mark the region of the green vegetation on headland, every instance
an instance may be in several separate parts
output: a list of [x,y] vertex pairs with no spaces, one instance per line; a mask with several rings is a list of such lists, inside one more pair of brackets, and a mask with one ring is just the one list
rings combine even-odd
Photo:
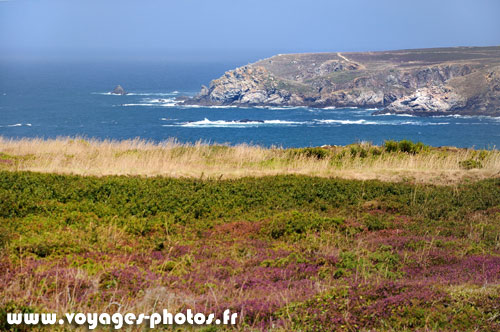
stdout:
[[382,108],[375,113],[410,114],[420,116],[445,115],[454,114],[500,116],[500,47],[459,47],[370,52],[281,54],[228,71],[221,77],[210,82],[208,87],[203,86],[198,96],[182,101],[187,104],[249,106],[276,106],[343,107]]
[[[151,312],[157,310],[181,311],[189,308],[206,313],[222,311],[227,308],[239,313],[240,320],[235,330],[260,331],[498,331],[500,327],[500,179],[489,179],[450,186],[336,179],[291,175],[286,176],[246,177],[231,180],[119,176],[90,177],[2,171],[0,177],[0,329],[7,330],[5,311],[38,312]],[[323,153],[314,149],[296,151],[322,159]],[[217,331],[225,329],[214,326],[204,330]],[[17,327],[17,331],[34,330],[26,327]]]

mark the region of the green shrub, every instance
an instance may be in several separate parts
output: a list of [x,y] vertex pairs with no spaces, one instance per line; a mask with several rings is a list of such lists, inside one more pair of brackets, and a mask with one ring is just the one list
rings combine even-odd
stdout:
[[0,224],[0,253],[2,249],[7,246],[8,243],[10,238],[8,230],[5,228]]
[[398,276],[397,271],[400,264],[400,260],[398,254],[393,250],[392,246],[388,245],[381,245],[377,250],[369,255],[370,260],[374,267],[378,272],[383,273],[385,277],[393,278]]
[[398,150],[398,143],[396,141],[392,140],[388,140],[384,142],[384,147],[386,151],[390,153],[393,152],[397,152]]
[[393,140],[389,140],[384,142],[384,147],[386,151],[390,153],[401,152],[411,154],[415,154],[419,153],[423,151],[427,151],[431,148],[429,146],[424,144],[421,142],[414,143],[409,140],[402,140],[398,142]]
[[297,155],[306,156],[304,157],[310,158],[314,158],[319,160],[324,159],[330,155],[330,151],[324,148],[318,147],[305,147],[307,148],[291,149],[290,152],[292,156]]
[[278,238],[294,235],[299,235],[311,231],[319,231],[325,229],[329,229],[337,226],[343,222],[343,218],[337,218],[323,217],[313,213],[302,213],[297,211],[293,211],[278,215],[272,219],[270,223],[264,228],[264,232],[274,239],[280,239]]
[[[318,211],[331,211],[336,209],[360,206],[365,202],[376,200],[383,203],[382,208],[409,215],[433,219],[453,217],[459,220],[467,213],[500,205],[500,190],[498,178],[462,185],[455,188],[424,185],[415,190],[415,186],[407,183],[386,183],[378,181],[362,181],[318,178],[303,176],[278,176],[229,180],[207,180],[113,176],[99,178],[91,177],[0,171],[0,217],[9,218],[41,217],[56,221],[55,225],[63,224],[68,227],[79,227],[83,225],[113,220],[130,234],[141,236],[164,228],[166,223],[170,225],[203,225],[206,230],[210,229],[212,221],[245,218],[252,220],[260,220],[285,213],[290,216],[294,210],[299,215],[291,218],[297,224],[302,217],[304,226],[311,227],[311,220],[321,220],[320,224],[325,224],[326,218],[311,212]],[[379,227],[376,220],[367,220],[370,228]],[[18,226],[12,224],[12,231]],[[303,227],[296,225],[298,231]]]
[[363,275],[364,278],[374,274],[381,275],[386,278],[395,278],[399,276],[399,257],[392,247],[387,245],[381,245],[375,252],[368,252],[364,251],[360,252],[346,251],[340,253],[339,257],[339,261],[336,265],[336,269],[333,275],[335,278],[339,278],[350,275],[355,271],[357,271]]
[[363,145],[359,144],[349,145],[349,149],[351,157],[354,158],[358,156],[361,158],[365,158],[368,157],[370,148],[368,146],[365,150],[365,148]]
[[482,163],[480,161],[472,159],[468,159],[466,160],[460,161],[459,164],[460,168],[467,170],[475,169],[479,169],[483,167]]
[[9,301],[1,306],[0,307],[0,331],[22,332],[26,331],[32,331],[34,327],[27,325],[23,324],[19,325],[10,325],[7,321],[7,313],[21,313],[25,314],[42,312],[42,311],[34,307],[26,305],[22,305],[17,303],[13,301]]
[[382,150],[380,148],[376,147],[371,147],[370,150],[369,150],[372,156],[378,156],[382,154]]
[[478,157],[479,160],[483,160],[487,158],[486,157],[491,153],[489,151],[485,150],[480,150]]
[[385,229],[389,228],[390,224],[385,218],[387,218],[387,216],[372,215],[368,214],[367,213],[363,219],[365,225],[369,231],[376,231]]
[[398,142],[398,150],[401,152],[410,153],[414,153],[415,146],[414,143],[408,140],[402,140]]

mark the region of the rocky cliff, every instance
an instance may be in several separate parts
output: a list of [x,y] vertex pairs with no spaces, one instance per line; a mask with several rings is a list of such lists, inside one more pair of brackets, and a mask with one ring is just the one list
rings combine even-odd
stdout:
[[208,87],[203,86],[199,94],[195,97],[183,102],[187,104],[212,105],[263,106],[354,107],[378,107],[382,113],[401,113],[425,116],[430,115],[456,114],[500,116],[500,47],[459,47],[453,48],[406,50],[380,52],[293,54],[279,55],[226,72],[223,76],[212,81]]

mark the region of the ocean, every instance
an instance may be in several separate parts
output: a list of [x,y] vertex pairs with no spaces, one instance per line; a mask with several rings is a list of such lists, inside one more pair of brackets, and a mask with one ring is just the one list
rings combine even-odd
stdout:
[[[410,139],[434,146],[449,146],[485,148],[489,149],[500,146],[500,118],[457,116],[433,117],[424,118],[420,117],[385,115],[373,116],[374,109],[318,109],[302,107],[284,108],[185,107],[176,105],[173,99],[177,96],[197,94],[202,84],[208,85],[210,80],[218,77],[228,70],[246,63],[217,63],[155,62],[67,62],[1,61],[0,66],[0,136],[8,138],[36,137],[47,138],[71,136],[118,140],[140,138],[157,142],[173,138],[181,142],[203,142],[227,144],[238,144],[245,143],[265,146],[296,147],[331,145],[343,145],[364,141],[381,144],[386,140]],[[109,93],[119,83],[130,94],[118,97]]]

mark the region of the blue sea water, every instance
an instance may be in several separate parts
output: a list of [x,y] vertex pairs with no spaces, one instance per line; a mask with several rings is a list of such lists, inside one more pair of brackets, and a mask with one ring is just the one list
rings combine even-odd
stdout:
[[[147,140],[158,141],[175,138],[182,142],[245,143],[269,146],[295,147],[329,145],[344,145],[359,141],[369,141],[379,145],[388,139],[409,139],[435,146],[446,145],[464,147],[491,148],[500,146],[500,118],[451,116],[426,118],[388,115],[372,116],[374,110],[358,109],[269,108],[185,107],[176,105],[174,98],[180,95],[194,95],[204,83],[243,63],[123,62],[95,63],[4,61],[0,63],[0,136],[12,138],[31,137],[51,138],[61,136],[81,136],[92,138],[121,140],[139,137]],[[108,94],[117,84],[121,84],[131,94],[122,96]]]

